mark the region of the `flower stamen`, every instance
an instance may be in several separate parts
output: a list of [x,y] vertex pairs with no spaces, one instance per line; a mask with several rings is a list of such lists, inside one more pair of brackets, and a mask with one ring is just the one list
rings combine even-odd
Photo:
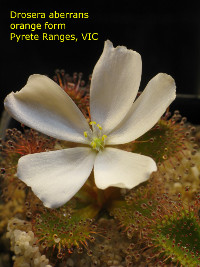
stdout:
[[108,137],[105,135],[102,136],[102,141],[106,141],[104,140]]
[[102,128],[98,123],[97,126],[99,129],[100,130],[102,130]]
[[92,121],[88,124],[92,126],[91,132],[90,133],[86,132],[83,133],[85,138],[87,139],[88,143],[92,148],[93,149],[98,151],[98,152],[104,148],[105,144],[105,140],[107,137],[106,135],[102,135],[102,127],[94,121]]
[[97,142],[93,141],[90,143],[93,149],[96,149],[96,143]]
[[95,121],[94,121],[92,121],[88,124],[92,126],[97,124],[96,123]]

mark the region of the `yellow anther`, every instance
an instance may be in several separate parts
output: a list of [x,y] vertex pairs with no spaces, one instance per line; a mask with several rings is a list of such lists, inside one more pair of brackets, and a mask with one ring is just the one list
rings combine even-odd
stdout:
[[107,138],[107,136],[106,135],[102,135],[102,127],[94,121],[92,121],[88,124],[92,126],[91,129],[90,133],[86,132],[84,132],[84,137],[88,139],[90,145],[94,150],[99,151],[103,150],[105,145],[105,138]]
[[102,128],[98,123],[97,126],[99,129],[100,130],[102,130]]
[[104,135],[102,137],[102,141],[104,141],[107,137],[108,136]]
[[97,142],[93,141],[91,143],[92,148],[95,149],[96,149],[96,143]]
[[96,123],[95,121],[92,121],[88,124],[93,125],[97,124]]

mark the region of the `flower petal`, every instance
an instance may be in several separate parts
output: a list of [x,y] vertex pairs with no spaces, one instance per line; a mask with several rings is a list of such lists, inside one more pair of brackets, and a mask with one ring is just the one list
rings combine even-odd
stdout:
[[86,143],[83,133],[85,131],[89,131],[88,123],[81,112],[69,96],[64,91],[61,87],[49,78],[43,75],[37,75],[37,74],[29,77],[27,84],[19,92],[13,93],[13,92],[8,95],[5,100],[5,108],[15,119],[28,126],[38,131],[53,137],[64,140],[77,142]]
[[166,110],[167,108],[176,97],[176,88],[175,83],[172,77],[166,74],[160,73],[150,80],[150,81],[141,95],[133,104],[130,110],[126,116],[121,122],[108,136],[106,144],[120,144],[127,143],[136,139],[141,136],[154,126]]
[[24,156],[19,160],[18,165],[18,169],[17,174],[19,179],[26,183],[27,185],[31,187],[36,196],[41,199],[45,206],[51,208],[55,208],[60,206],[64,204],[72,198],[83,185],[89,176],[92,170],[96,154],[90,148],[82,147],[76,147],[78,148],[73,148],[54,151],[31,154]]
[[152,172],[157,170],[155,162],[149,157],[113,148],[105,148],[103,151],[98,153],[94,165],[94,173],[96,186],[101,189],[105,189],[108,187],[113,186],[117,187],[130,189],[147,180]]
[[141,78],[141,74],[142,64],[140,55],[136,51],[129,50],[125,47],[121,46],[114,48],[110,41],[106,41],[103,52],[101,56],[94,69],[92,76],[90,93],[91,95],[90,101],[90,105],[91,119],[101,125],[105,134],[109,133],[115,126],[117,126],[127,113],[131,106],[137,94]]

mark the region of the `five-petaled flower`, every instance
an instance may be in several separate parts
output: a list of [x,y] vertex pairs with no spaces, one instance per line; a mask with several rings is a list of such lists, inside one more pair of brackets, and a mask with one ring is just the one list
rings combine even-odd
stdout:
[[71,199],[84,184],[89,176],[94,166],[94,177],[96,185],[100,190],[112,186],[130,189],[147,180],[152,172],[157,170],[155,162],[149,157],[121,150],[109,146],[127,143],[136,139],[152,128],[163,114],[166,109],[175,98],[175,83],[171,76],[161,73],[155,76],[147,85],[143,92],[134,103],[140,83],[142,67],[141,58],[139,54],[122,46],[114,47],[110,41],[106,41],[103,52],[93,71],[90,92],[90,105],[91,121],[90,125],[72,100],[57,84],[47,77],[42,75],[32,75],[25,86],[18,92],[9,94],[5,100],[5,108],[18,121],[40,132],[58,139],[84,144],[85,146],[32,154],[21,157],[19,161],[17,174],[19,178],[32,188],[33,192],[42,200],[45,206],[52,208],[59,207]]

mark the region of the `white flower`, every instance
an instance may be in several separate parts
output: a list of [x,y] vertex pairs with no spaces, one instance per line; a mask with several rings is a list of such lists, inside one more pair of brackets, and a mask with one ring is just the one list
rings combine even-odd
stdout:
[[114,48],[110,41],[106,41],[103,52],[93,71],[90,92],[90,107],[92,131],[86,119],[72,100],[58,85],[46,76],[38,75],[31,75],[25,87],[21,91],[9,94],[5,100],[5,108],[18,121],[38,131],[58,139],[89,145],[84,147],[78,147],[60,150],[26,155],[19,159],[17,176],[32,188],[33,192],[42,200],[45,206],[53,208],[61,206],[73,197],[86,181],[94,167],[94,174],[96,186],[101,189],[105,189],[111,186],[130,189],[147,180],[152,171],[157,169],[155,162],[149,157],[109,147],[110,145],[123,144],[135,140],[155,125],[166,109],[175,98],[175,83],[171,76],[161,73],[155,76],[147,85],[140,97],[133,103],[137,94],[140,82],[142,65],[140,55],[136,52],[121,46]]

